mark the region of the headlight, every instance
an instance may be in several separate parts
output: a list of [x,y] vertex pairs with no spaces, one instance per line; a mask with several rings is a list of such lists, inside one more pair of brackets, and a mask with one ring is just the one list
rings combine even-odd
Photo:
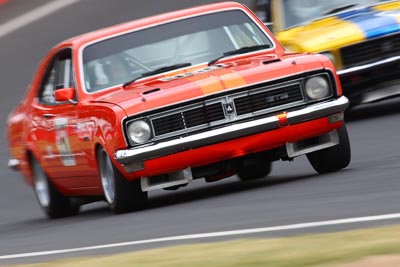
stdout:
[[152,136],[151,129],[150,125],[144,120],[137,120],[129,123],[128,122],[127,129],[128,135],[130,139],[131,140],[135,143],[140,144],[142,144],[150,140],[151,136]]
[[316,76],[306,80],[305,86],[305,90],[307,97],[311,100],[316,100],[324,98],[330,95],[331,93],[330,89],[329,84],[326,78],[320,76]]

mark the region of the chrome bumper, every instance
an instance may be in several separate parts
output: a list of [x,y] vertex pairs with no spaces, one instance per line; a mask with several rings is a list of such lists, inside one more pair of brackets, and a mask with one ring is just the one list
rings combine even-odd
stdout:
[[[252,121],[240,123],[217,129],[181,138],[143,147],[120,150],[116,151],[114,156],[116,161],[124,165],[129,164],[142,162],[149,159],[165,156],[191,149],[193,149],[229,140],[263,132],[279,128],[279,119],[275,116],[268,117]],[[349,100],[344,96],[337,99],[312,105],[305,108],[287,113],[287,123],[291,125],[335,114],[343,111],[349,106]]]
[[357,73],[363,71],[365,71],[371,69],[388,64],[399,62],[400,62],[400,56],[395,56],[390,58],[378,61],[368,64],[366,64],[337,71],[337,74],[340,76],[344,76],[348,74]]

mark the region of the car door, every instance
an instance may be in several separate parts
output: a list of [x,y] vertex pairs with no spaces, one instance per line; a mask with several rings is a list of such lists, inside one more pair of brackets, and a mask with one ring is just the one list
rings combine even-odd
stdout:
[[67,187],[73,187],[80,183],[72,178],[82,176],[81,170],[82,166],[78,167],[79,158],[82,154],[79,151],[79,141],[77,135],[77,111],[75,103],[68,101],[58,102],[55,98],[55,94],[56,90],[67,88],[74,88],[74,72],[72,66],[71,49],[65,49],[55,55],[51,61],[44,76],[41,87],[38,92],[37,102],[33,106],[32,113],[38,127],[35,128],[36,144],[39,152],[42,156],[42,165],[49,176],[54,179],[61,178],[69,178],[61,182]]

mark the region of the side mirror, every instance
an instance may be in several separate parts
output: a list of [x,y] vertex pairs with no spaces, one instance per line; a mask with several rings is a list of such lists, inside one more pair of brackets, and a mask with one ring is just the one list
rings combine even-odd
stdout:
[[63,102],[68,101],[74,104],[76,103],[75,98],[76,94],[75,93],[75,89],[73,88],[64,88],[60,89],[57,89],[55,92],[55,98],[57,102]]

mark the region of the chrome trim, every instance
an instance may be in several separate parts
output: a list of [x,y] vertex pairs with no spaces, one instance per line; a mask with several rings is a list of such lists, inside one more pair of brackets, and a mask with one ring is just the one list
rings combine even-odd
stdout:
[[288,112],[287,115],[287,121],[289,125],[303,122],[307,121],[321,117],[332,115],[336,113],[344,111],[348,106],[350,102],[345,96],[341,96],[341,97],[335,100],[326,102],[319,103],[312,105],[306,107],[300,110]]
[[398,61],[400,62],[400,56],[396,56],[389,58],[372,63],[367,64],[359,66],[353,67],[346,69],[337,71],[338,75],[345,75],[351,73],[357,72],[369,69],[382,65],[392,63]]
[[[122,164],[128,164],[143,161],[150,159],[169,155],[183,151],[226,141],[234,138],[238,138],[271,130],[278,128],[279,120],[276,116],[269,116],[269,117],[247,122],[240,123],[221,128],[173,140],[162,142],[157,144],[129,149],[124,149],[116,151],[114,155],[115,160]],[[297,111],[291,111],[287,113],[287,119],[289,124],[294,124],[331,115],[345,110],[349,104],[349,100],[344,96],[334,100],[321,103],[317,103]]]

